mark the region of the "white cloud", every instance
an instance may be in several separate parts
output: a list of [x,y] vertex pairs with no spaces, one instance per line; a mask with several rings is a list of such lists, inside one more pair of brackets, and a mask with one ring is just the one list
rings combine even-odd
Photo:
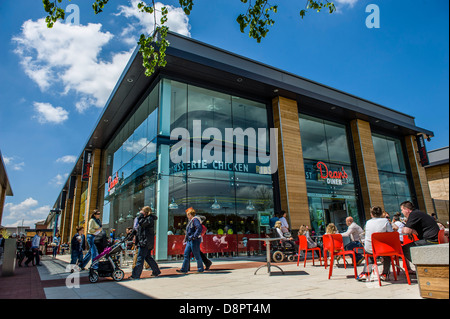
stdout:
[[[44,18],[36,21],[28,20],[23,23],[21,33],[12,39],[16,46],[15,52],[21,59],[21,64],[27,74],[39,87],[43,92],[52,89],[54,93],[66,94],[72,91],[78,94],[80,100],[74,102],[78,111],[82,111],[91,106],[103,107],[107,100],[119,77],[126,65],[132,53],[132,48],[127,52],[112,53],[110,61],[102,60],[100,56],[102,49],[114,36],[109,32],[101,32],[102,24],[75,25],[57,22],[52,29],[47,28]],[[56,92],[58,85],[62,85],[62,92]]]
[[17,171],[21,171],[25,165],[25,163],[19,159],[13,156],[11,157],[3,156],[3,160],[4,160],[6,166],[7,166],[13,170]]
[[59,163],[75,163],[77,159],[77,157],[73,155],[67,155],[57,159],[56,162]]
[[[148,35],[153,33],[155,18],[153,14],[143,13],[138,10],[137,5],[142,0],[131,0],[129,6],[125,6],[123,5],[119,6],[119,13],[116,15],[122,15],[129,19],[131,18],[132,23],[128,24],[123,30],[121,35],[127,43],[136,43],[141,33]],[[159,24],[161,17],[161,9],[164,5],[168,10],[168,19],[166,23],[170,31],[178,33],[187,36],[191,37],[190,30],[191,26],[190,26],[188,17],[180,7],[175,7],[170,5],[166,5],[160,2],[155,2],[156,12],[156,20]],[[138,21],[137,25],[134,21]]]
[[36,112],[37,112],[36,118],[37,118],[39,122],[43,124],[48,123],[60,124],[68,119],[68,111],[67,111],[61,107],[53,107],[50,103],[46,103],[34,102],[33,104]]
[[22,219],[24,226],[29,226],[34,229],[34,224],[38,221],[45,220],[49,213],[51,209],[50,205],[39,206],[38,201],[30,197],[18,204],[9,203],[5,204],[4,209],[4,213],[2,223],[4,226],[11,227],[22,225]]
[[351,7],[352,7],[360,0],[335,0],[335,1],[337,4],[348,5]]
[[63,174],[58,174],[53,178],[51,179],[50,183],[55,185],[59,186],[63,185],[66,181],[67,179],[69,174],[67,173]]
[[347,7],[352,8],[356,5],[355,4],[360,0],[338,0],[334,1],[336,9],[336,13],[342,14],[344,13],[343,9]]

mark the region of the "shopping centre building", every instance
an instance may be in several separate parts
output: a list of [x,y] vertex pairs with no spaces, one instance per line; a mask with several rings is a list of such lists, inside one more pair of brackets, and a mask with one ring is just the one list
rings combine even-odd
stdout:
[[[142,206],[151,206],[157,215],[155,255],[159,261],[183,253],[183,233],[187,220],[184,210],[192,205],[200,215],[206,216],[207,234],[202,245],[205,252],[237,256],[252,254],[261,248],[257,241],[248,241],[253,237],[259,237],[268,231],[268,221],[274,212],[285,210],[291,228],[295,230],[304,224],[310,226],[318,235],[323,234],[328,223],[335,223],[340,230],[344,229],[346,216],[352,216],[360,225],[370,218],[369,207],[379,205],[391,214],[399,210],[399,203],[409,199],[422,210],[432,212],[433,206],[424,167],[427,163],[424,140],[433,136],[431,131],[416,126],[413,117],[324,85],[174,33],[168,33],[167,66],[159,69],[150,77],[145,76],[140,53],[136,50],[121,76],[79,157],[54,206],[61,209],[60,226],[63,241],[70,241],[76,226],[86,224],[93,209],[101,209],[104,228],[118,237],[130,226]],[[171,133],[177,135],[175,140],[170,138]]]

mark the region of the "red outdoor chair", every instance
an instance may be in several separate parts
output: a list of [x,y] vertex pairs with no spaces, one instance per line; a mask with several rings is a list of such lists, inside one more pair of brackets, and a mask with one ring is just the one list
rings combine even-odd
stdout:
[[442,228],[439,232],[438,237],[438,242],[439,244],[448,243],[449,241],[449,236],[448,238],[445,234],[445,230],[443,229]]
[[309,248],[308,247],[307,239],[305,235],[300,235],[298,236],[299,240],[299,248],[298,255],[297,266],[299,266],[300,254],[301,251],[304,251],[304,268],[306,265],[307,255],[308,251],[311,251],[312,255],[313,266],[314,265],[315,265],[315,255],[314,251],[318,251],[319,253],[319,258],[321,267],[322,265],[321,250],[319,247]]
[[352,255],[353,261],[355,280],[357,277],[357,268],[355,254],[354,250],[346,251],[344,249],[343,239],[341,234],[327,234],[323,236],[323,248],[324,254],[325,270],[327,266],[327,258],[328,260],[327,252],[330,251],[331,262],[330,266],[328,279],[332,278],[331,277],[334,263],[334,256],[342,256],[344,261],[344,266],[346,270],[346,266],[345,255]]
[[418,235],[413,234],[413,240],[410,239],[409,236],[405,235],[403,237],[403,244],[401,245],[405,245],[416,241],[420,239],[416,236]]
[[[409,286],[411,283],[406,263],[406,259],[403,253],[402,246],[397,232],[381,232],[379,233],[372,233],[372,246],[375,270],[378,276],[379,285],[381,286],[381,279],[379,274],[378,267],[376,261],[377,257],[381,256],[385,258],[390,256],[394,274],[395,280],[397,280],[396,269],[395,270],[394,258],[402,258],[403,262],[403,265]],[[368,259],[366,256],[366,263]],[[368,254],[365,255],[368,256]]]

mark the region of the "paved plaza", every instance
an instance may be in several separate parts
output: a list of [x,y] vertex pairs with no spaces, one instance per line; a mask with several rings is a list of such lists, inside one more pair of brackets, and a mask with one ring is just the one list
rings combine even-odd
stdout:
[[[37,299],[204,299],[255,299],[259,300],[296,299],[421,299],[417,280],[414,274],[411,278],[411,285],[407,284],[406,278],[403,272],[398,276],[398,280],[394,281],[391,274],[391,281],[383,282],[380,288],[378,281],[360,282],[354,279],[353,265],[345,269],[342,263],[334,267],[332,277],[328,280],[328,271],[316,261],[315,267],[309,259],[305,268],[301,262],[299,266],[292,262],[276,263],[285,273],[272,266],[272,276],[268,275],[266,268],[262,268],[255,274],[258,267],[265,264],[265,257],[237,258],[213,258],[213,265],[210,270],[200,274],[192,273],[185,275],[175,272],[181,265],[181,260],[159,263],[162,273],[158,278],[150,277],[151,271],[144,271],[140,280],[127,280],[131,273],[131,263],[122,268],[125,272],[125,279],[117,283],[110,278],[101,278],[94,284],[88,281],[88,270],[72,276],[68,269],[69,255],[62,255],[54,259],[48,256],[44,256],[41,267],[16,267],[16,274],[11,277],[0,277],[0,299],[16,298]],[[195,262],[191,262],[191,265],[195,271]],[[362,264],[358,269],[359,274],[362,270]]]

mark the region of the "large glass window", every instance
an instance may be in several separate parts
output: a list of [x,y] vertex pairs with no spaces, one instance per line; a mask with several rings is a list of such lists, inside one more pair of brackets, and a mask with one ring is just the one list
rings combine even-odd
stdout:
[[372,137],[381,187],[383,198],[384,209],[392,215],[394,213],[400,211],[400,203],[407,200],[411,200],[411,194],[409,182],[407,176],[404,157],[400,140],[376,134],[373,134]]
[[356,223],[361,224],[361,220],[358,208],[358,200],[356,195],[354,175],[349,150],[346,129],[344,125],[300,114],[299,119],[307,189],[311,224],[314,234],[321,235],[325,232],[326,226],[330,223],[334,223],[342,233],[346,228],[345,219],[348,215],[353,217]]
[[116,237],[124,233],[126,228],[131,226],[136,215],[143,206],[149,205],[155,207],[156,199],[155,185],[157,172],[156,151],[156,143],[159,97],[159,85],[157,85],[122,126],[116,135],[107,147],[105,153],[106,160],[105,175],[107,179],[104,188],[104,209],[103,216],[104,228],[109,229]]
[[[268,129],[268,125],[266,105],[246,99],[170,80],[171,92],[171,130],[178,128],[188,129],[190,146],[188,146],[191,160],[179,163],[170,162],[169,195],[169,222],[168,255],[181,255],[185,247],[181,245],[187,221],[185,209],[191,206],[195,208],[198,214],[206,217],[205,225],[208,230],[202,244],[202,251],[220,256],[243,255],[253,254],[261,249],[260,244],[256,241],[248,241],[252,237],[258,237],[267,230],[260,223],[260,215],[273,215],[273,199],[272,176],[259,167],[268,165],[257,158],[257,144],[253,145],[252,133],[258,134],[258,128]],[[248,133],[243,139],[226,139],[226,129],[235,129],[239,128]],[[212,162],[203,161],[203,152],[207,148],[211,156],[216,155],[216,150],[222,153]],[[225,142],[233,147],[232,162],[226,162],[225,153]],[[194,142],[201,146],[201,161],[195,156]],[[170,151],[180,155],[187,151],[180,149],[178,145],[173,145]],[[242,162],[236,162],[236,153],[238,149],[244,154]],[[206,129],[213,129],[214,135],[208,135]],[[201,127],[194,128],[194,124],[201,121]],[[255,161],[249,159],[249,154],[255,157]],[[270,148],[266,140],[265,150]]]

